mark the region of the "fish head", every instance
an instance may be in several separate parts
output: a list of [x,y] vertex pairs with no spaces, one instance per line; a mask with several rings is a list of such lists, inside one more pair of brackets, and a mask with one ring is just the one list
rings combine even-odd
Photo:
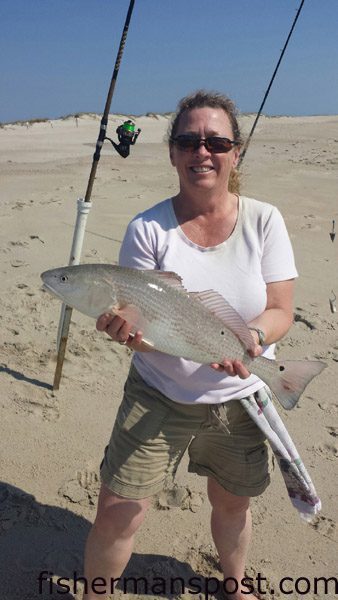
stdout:
[[109,272],[109,268],[114,268],[107,265],[82,264],[84,265],[69,266],[48,270],[41,274],[44,289],[62,301],[69,306],[90,317],[97,318],[102,314],[107,312],[111,312],[112,308],[117,302],[115,286]]

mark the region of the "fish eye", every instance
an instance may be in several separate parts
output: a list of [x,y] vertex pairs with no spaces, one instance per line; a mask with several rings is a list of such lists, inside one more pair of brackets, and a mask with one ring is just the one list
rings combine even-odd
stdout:
[[66,282],[68,281],[68,277],[65,275],[61,275],[60,277],[60,281],[62,282]]
[[225,333],[222,329],[220,333],[222,334],[220,335],[222,335],[226,334]]

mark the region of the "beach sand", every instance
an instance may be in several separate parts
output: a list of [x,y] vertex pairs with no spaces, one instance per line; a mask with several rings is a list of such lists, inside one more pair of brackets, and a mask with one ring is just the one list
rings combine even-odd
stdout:
[[[54,375],[60,303],[41,290],[40,272],[68,263],[76,214],[76,200],[85,193],[100,122],[98,115],[85,116],[25,125],[6,125],[0,129],[1,211],[0,246],[1,301],[0,320],[0,437],[1,441],[0,524],[0,600],[80,598],[80,584],[75,595],[57,587],[56,578],[83,574],[82,560],[85,538],[94,519],[99,486],[98,469],[120,400],[131,353],[95,330],[95,322],[74,311],[60,391],[51,390]],[[274,470],[271,485],[263,496],[252,501],[254,528],[247,575],[266,577],[270,591],[262,598],[287,598],[332,599],[335,592],[332,583],[326,596],[323,583],[314,594],[314,577],[337,577],[337,514],[338,316],[329,309],[333,290],[338,296],[338,239],[331,241],[332,220],[337,220],[338,116],[261,118],[243,164],[242,194],[275,204],[284,216],[294,248],[299,277],[296,284],[295,323],[278,348],[279,357],[324,359],[329,367],[311,383],[293,412],[279,411],[300,452],[322,500],[322,510],[310,525],[303,522],[291,505],[278,467]],[[177,192],[177,176],[170,164],[164,139],[169,117],[156,115],[137,118],[136,123],[143,130],[127,161],[118,156],[107,141],[103,149],[92,196],[93,207],[88,219],[81,262],[115,262],[127,223],[138,212]],[[137,538],[128,572],[147,578],[160,577],[222,577],[209,530],[209,510],[204,479],[187,473],[187,459],[183,460],[173,490],[155,499]],[[306,580],[299,580],[299,593],[284,595],[277,591],[280,578],[307,578],[311,587],[308,594]],[[43,569],[54,574],[53,581],[45,582],[40,595],[37,577]],[[165,593],[164,598],[205,598],[205,594],[181,594],[179,585],[175,593]],[[141,598],[146,596],[118,589],[113,598]],[[114,114],[108,127],[112,138],[123,117]],[[244,132],[248,133],[254,117],[245,114],[241,119]],[[292,591],[292,582],[287,581],[284,589]]]

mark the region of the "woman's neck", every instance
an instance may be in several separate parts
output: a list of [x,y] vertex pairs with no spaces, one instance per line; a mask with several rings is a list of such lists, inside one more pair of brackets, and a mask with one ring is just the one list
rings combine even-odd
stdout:
[[181,191],[177,195],[173,197],[173,205],[176,216],[179,223],[189,220],[204,216],[207,218],[221,218],[225,219],[232,214],[238,208],[238,196],[227,191],[227,192],[217,196],[213,194],[209,196],[205,192],[202,194],[187,194]]
[[232,235],[237,223],[239,212],[239,197],[234,194],[230,194],[226,201],[223,199],[217,203],[206,203],[202,208],[196,203],[187,203],[187,197],[182,198],[180,194],[173,198],[173,206],[177,221],[182,231],[189,240],[198,245],[204,247],[214,247],[224,242]]

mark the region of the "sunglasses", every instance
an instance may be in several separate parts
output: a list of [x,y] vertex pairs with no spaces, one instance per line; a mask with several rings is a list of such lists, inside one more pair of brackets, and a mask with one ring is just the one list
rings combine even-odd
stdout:
[[194,135],[188,134],[183,134],[170,139],[171,143],[175,144],[179,149],[186,152],[190,152],[197,151],[202,143],[208,152],[215,153],[226,153],[230,151],[234,146],[238,145],[238,142],[229,139],[225,137],[214,136],[210,136],[206,138],[200,138]]

